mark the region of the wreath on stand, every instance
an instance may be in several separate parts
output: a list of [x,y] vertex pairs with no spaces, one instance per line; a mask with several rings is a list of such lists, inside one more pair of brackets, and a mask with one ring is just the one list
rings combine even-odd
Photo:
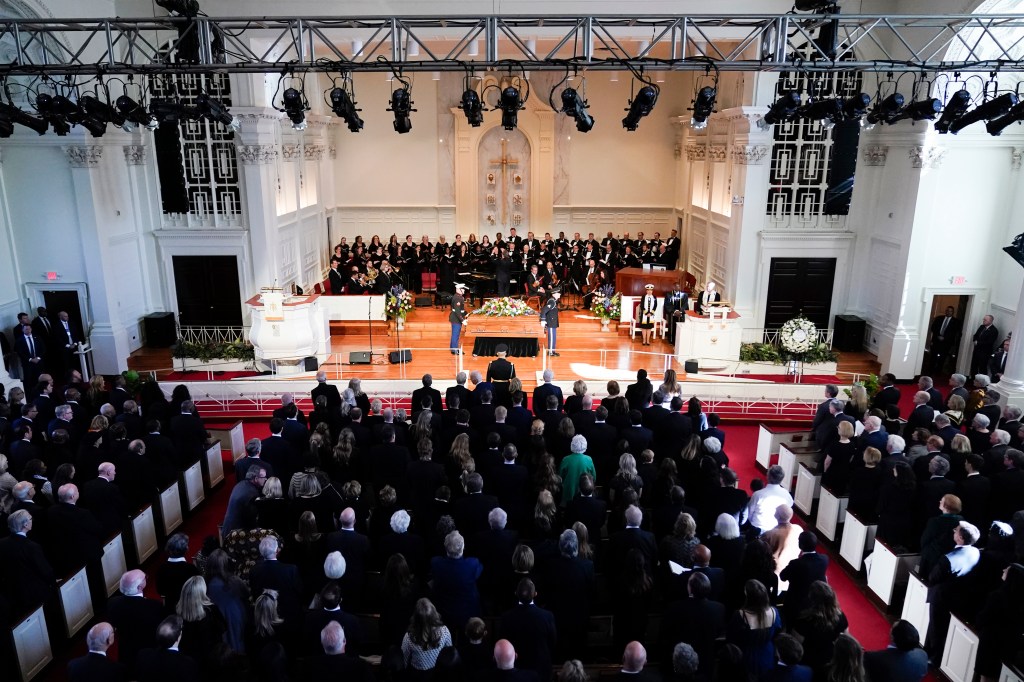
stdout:
[[790,373],[798,378],[802,373],[803,358],[817,345],[818,333],[816,327],[812,321],[800,315],[788,321],[780,328],[779,335],[780,344],[784,350],[791,354],[792,358],[790,362]]

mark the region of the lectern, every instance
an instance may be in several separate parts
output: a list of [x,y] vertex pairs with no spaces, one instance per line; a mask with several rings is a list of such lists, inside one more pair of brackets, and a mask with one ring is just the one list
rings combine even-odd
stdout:
[[709,316],[701,316],[693,311],[686,311],[686,322],[677,322],[676,335],[676,352],[677,360],[682,363],[689,359],[709,359],[735,361],[739,359],[742,331],[739,322],[740,316],[728,307],[717,306],[711,309],[713,313]]
[[273,370],[280,374],[297,374],[305,371],[305,358],[315,356],[320,364],[326,361],[330,353],[329,321],[317,295],[299,296],[285,296],[280,290],[268,288],[247,301],[252,313],[252,323],[250,339],[254,346],[256,359],[264,368]]

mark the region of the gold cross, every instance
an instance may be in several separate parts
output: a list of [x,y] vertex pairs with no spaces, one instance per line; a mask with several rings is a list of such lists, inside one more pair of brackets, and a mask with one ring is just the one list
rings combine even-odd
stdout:
[[517,166],[520,161],[509,157],[506,151],[507,140],[502,137],[501,144],[501,158],[489,161],[492,164],[500,165],[502,178],[501,185],[501,223],[503,227],[507,227],[507,202],[508,196],[507,171],[510,167]]

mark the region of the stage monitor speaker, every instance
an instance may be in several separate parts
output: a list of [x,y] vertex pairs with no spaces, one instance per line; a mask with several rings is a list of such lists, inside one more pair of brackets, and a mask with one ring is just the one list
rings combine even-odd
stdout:
[[414,300],[415,307],[431,307],[433,304],[433,297],[429,295],[417,295]]
[[401,362],[410,362],[412,358],[411,350],[407,349],[400,352],[398,351],[393,351],[389,353],[389,360],[391,364],[397,364]]
[[167,348],[176,343],[176,334],[174,317],[173,313],[166,312],[148,314],[144,318],[144,329],[146,337],[146,346],[152,348]]
[[309,356],[304,359],[304,370],[307,372],[313,372],[318,370],[318,359],[314,356]]
[[354,352],[350,352],[349,359],[349,365],[362,364],[371,364],[372,360],[371,352],[367,351],[358,351]]
[[698,374],[698,360],[694,359],[684,361],[684,371],[688,374]]

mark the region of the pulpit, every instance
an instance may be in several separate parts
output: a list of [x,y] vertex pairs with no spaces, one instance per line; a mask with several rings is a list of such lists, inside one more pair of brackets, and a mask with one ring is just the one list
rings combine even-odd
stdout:
[[319,363],[325,362],[330,354],[329,320],[319,301],[319,295],[297,296],[285,296],[278,290],[269,289],[246,301],[252,312],[252,323],[250,339],[254,346],[256,359],[264,368],[276,370],[277,374],[297,374],[305,371],[304,358],[315,355]]
[[719,307],[715,311],[713,316],[701,316],[693,311],[687,311],[685,322],[677,322],[676,337],[676,351],[677,360],[682,363],[690,359],[709,359],[735,361],[739,359],[742,331],[739,322],[740,316],[731,309]]

